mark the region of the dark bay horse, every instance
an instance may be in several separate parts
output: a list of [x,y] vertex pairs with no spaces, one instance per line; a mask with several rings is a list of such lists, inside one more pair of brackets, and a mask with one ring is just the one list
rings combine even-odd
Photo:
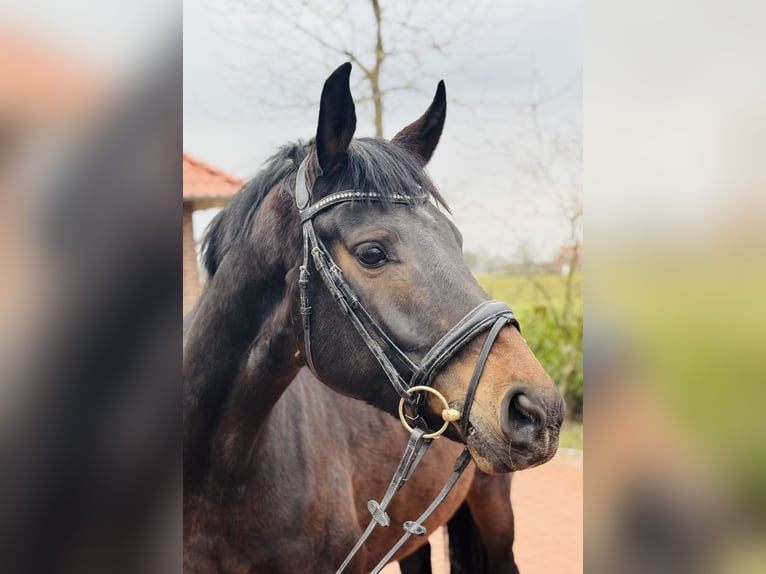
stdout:
[[[446,216],[444,202],[424,170],[440,138],[447,111],[443,82],[427,112],[390,141],[353,137],[357,121],[349,87],[350,64],[342,65],[327,79],[322,92],[317,133],[310,142],[285,145],[210,224],[202,251],[208,278],[198,304],[187,321],[184,360],[184,566],[187,573],[334,573],[371,518],[366,504],[384,493],[409,437],[396,417],[399,398],[382,368],[313,268],[307,269],[311,330],[305,337],[305,306],[299,287],[305,250],[296,180],[304,176],[315,203],[349,189],[375,196],[376,201],[344,201],[319,213],[312,220],[316,232],[358,298],[394,344],[417,365],[441,337],[487,297],[463,262],[460,233]],[[376,529],[346,572],[367,573],[399,539],[403,522],[417,517],[451,475],[455,459],[466,444],[473,462],[425,525],[429,533],[447,523],[453,573],[518,573],[512,553],[513,517],[509,496],[511,472],[546,462],[555,454],[564,409],[561,397],[513,324],[500,329],[485,363],[465,428],[453,422],[443,439],[437,440],[389,507],[390,527]],[[468,384],[488,335],[481,333],[463,346],[436,374],[431,384],[456,408],[464,408]],[[430,573],[426,536],[412,538],[395,556],[404,574]],[[424,404],[426,418],[442,411],[430,394]]]

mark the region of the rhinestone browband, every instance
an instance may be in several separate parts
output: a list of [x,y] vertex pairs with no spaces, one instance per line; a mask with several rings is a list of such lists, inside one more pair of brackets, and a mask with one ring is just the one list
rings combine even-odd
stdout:
[[396,193],[390,196],[386,196],[379,192],[362,192],[350,190],[346,190],[334,193],[322,199],[315,204],[301,211],[301,221],[304,222],[312,218],[319,212],[333,205],[344,202],[359,199],[366,199],[380,201],[389,201],[395,203],[406,204],[410,204],[419,198],[409,198],[401,194]]

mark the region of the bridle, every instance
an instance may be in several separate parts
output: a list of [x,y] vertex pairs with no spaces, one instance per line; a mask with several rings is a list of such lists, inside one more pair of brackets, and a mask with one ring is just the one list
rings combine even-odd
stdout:
[[[451,422],[459,422],[462,435],[465,440],[469,433],[469,416],[480,378],[492,347],[502,328],[510,324],[519,330],[519,325],[510,307],[499,301],[484,301],[471,310],[434,344],[417,365],[392,340],[376,320],[372,317],[347,281],[325,245],[315,232],[313,220],[319,213],[342,203],[357,201],[385,201],[397,204],[411,204],[417,199],[398,194],[388,197],[374,191],[345,190],[330,194],[314,203],[310,187],[306,184],[306,172],[310,155],[299,165],[294,190],[294,200],[299,211],[303,237],[303,260],[299,274],[300,310],[306,362],[310,370],[319,377],[314,364],[311,340],[311,321],[312,311],[309,287],[311,262],[342,311],[349,319],[382,368],[400,398],[399,411],[401,421],[410,434],[408,445],[385,495],[380,503],[371,500],[367,505],[373,517],[366,530],[337,571],[342,572],[369,536],[376,525],[388,526],[391,521],[385,511],[392,497],[404,484],[422,458],[432,440],[445,432]],[[470,381],[461,412],[451,408],[444,397],[431,384],[437,372],[468,343],[481,333],[490,329]],[[425,534],[423,523],[445,498],[471,460],[467,447],[457,459],[452,476],[434,501],[417,520],[404,522],[405,533],[372,572],[379,572],[411,536]],[[431,432],[420,412],[426,393],[434,394],[444,407],[441,414],[444,422],[440,429]]]

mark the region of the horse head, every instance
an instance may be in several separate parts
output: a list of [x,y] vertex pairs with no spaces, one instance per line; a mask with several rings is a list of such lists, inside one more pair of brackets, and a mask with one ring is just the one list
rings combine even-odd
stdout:
[[[230,305],[229,329],[237,329],[242,343],[228,353],[249,353],[248,365],[238,368],[236,376],[280,362],[289,370],[286,382],[304,365],[310,366],[319,380],[336,390],[395,414],[401,398],[380,360],[349,315],[348,308],[363,309],[360,321],[377,325],[367,336],[386,353],[395,348],[389,360],[405,381],[437,344],[478,305],[490,299],[474,278],[463,260],[461,234],[451,221],[444,201],[424,170],[439,141],[446,116],[445,84],[440,82],[431,105],[421,117],[400,131],[391,141],[355,137],[356,115],[349,84],[351,64],[344,64],[326,80],[321,97],[317,132],[311,143],[284,148],[257,179],[212,224],[204,251],[212,289],[218,291],[218,307]],[[488,356],[480,359],[489,329],[483,329],[459,346],[425,381],[445,398],[451,407],[466,414],[466,420],[452,422],[446,436],[465,443],[478,467],[488,473],[503,473],[543,463],[554,455],[564,411],[561,395],[524,340],[514,320],[508,319],[494,336]],[[426,422],[438,425],[442,406],[436,396],[423,396],[420,413]],[[483,365],[469,412],[464,413],[469,386],[479,360]],[[348,418],[348,425],[364,424],[345,413],[331,415]],[[349,301],[339,302],[344,289],[349,292]],[[274,386],[276,395],[288,382]],[[327,287],[337,277],[338,289]],[[226,285],[236,276],[238,286]]]
[[[328,78],[323,89],[315,143],[305,159],[308,182],[313,205],[343,193],[378,194],[382,201],[343,201],[313,217],[314,228],[357,298],[391,341],[417,366],[442,336],[488,296],[472,276],[463,259],[461,234],[446,215],[443,200],[423,170],[440,140],[446,114],[445,84],[440,83],[430,107],[421,117],[401,131],[390,141],[353,138],[357,121],[349,86],[350,65],[343,65]],[[514,324],[503,327],[488,356],[476,393],[466,434],[461,437],[455,422],[450,435],[466,442],[477,465],[487,472],[502,472],[544,462],[555,453],[564,404],[554,384],[530,350]],[[304,357],[309,351],[317,377],[328,385],[389,411],[399,402],[373,353],[366,347],[353,325],[337,306],[331,289],[325,289],[315,271],[311,277],[313,326],[310,340],[295,334]],[[486,332],[472,339],[436,373],[431,383],[453,407],[462,408]],[[431,396],[426,403],[432,412],[442,412],[437,399]],[[300,327],[299,314],[294,308],[292,319],[297,331]]]

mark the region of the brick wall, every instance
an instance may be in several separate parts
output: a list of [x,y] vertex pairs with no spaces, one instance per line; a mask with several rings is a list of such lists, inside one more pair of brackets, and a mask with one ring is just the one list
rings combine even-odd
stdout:
[[186,315],[195,303],[200,293],[200,279],[194,238],[192,224],[192,217],[193,205],[189,202],[183,202],[183,314]]

